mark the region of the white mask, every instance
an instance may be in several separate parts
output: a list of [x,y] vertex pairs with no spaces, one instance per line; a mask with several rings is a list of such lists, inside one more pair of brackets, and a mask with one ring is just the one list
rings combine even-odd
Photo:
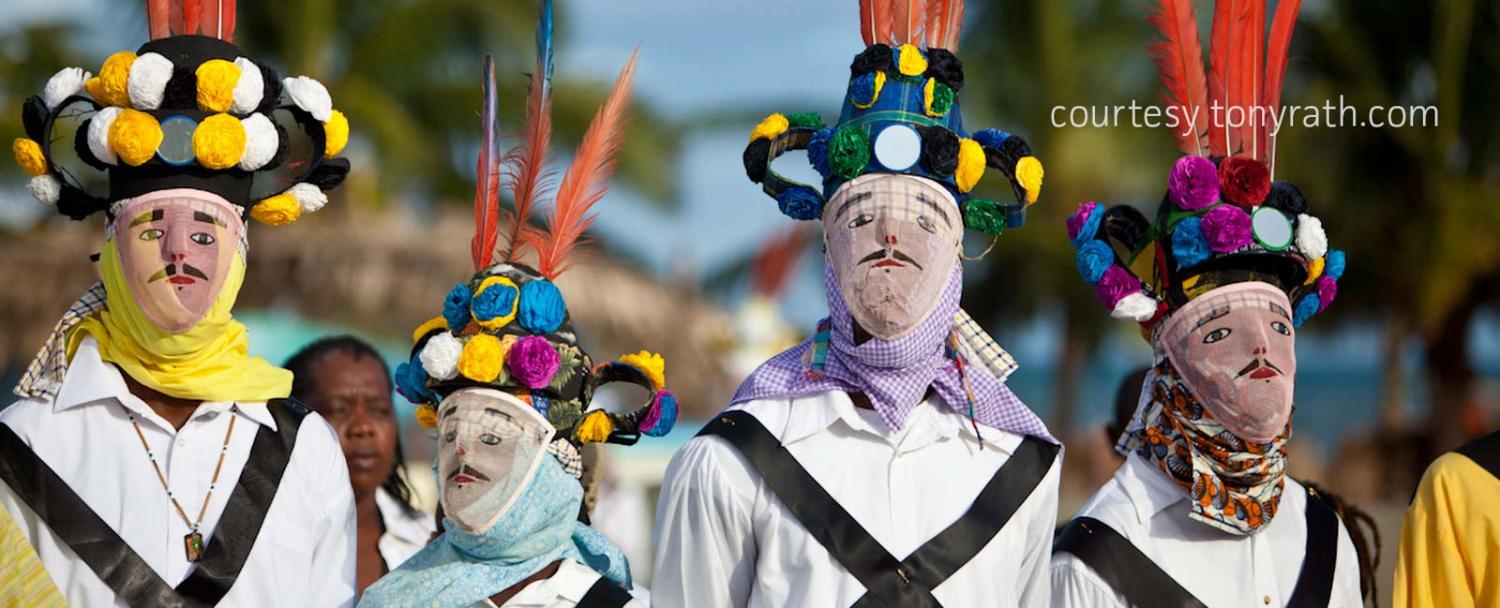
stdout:
[[555,431],[546,419],[529,404],[510,393],[488,388],[464,388],[443,399],[438,408],[440,498],[445,514],[460,530],[472,534],[483,534],[506,514],[533,478]]

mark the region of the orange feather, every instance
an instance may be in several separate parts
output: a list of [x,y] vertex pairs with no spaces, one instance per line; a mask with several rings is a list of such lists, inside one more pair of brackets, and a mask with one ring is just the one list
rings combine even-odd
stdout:
[[1151,44],[1149,50],[1166,90],[1166,100],[1169,105],[1179,107],[1179,117],[1194,124],[1190,132],[1184,124],[1172,129],[1180,150],[1185,153],[1202,155],[1208,117],[1207,92],[1201,46],[1191,0],[1161,0],[1147,19],[1165,38]]
[[527,102],[523,141],[506,154],[507,175],[515,210],[505,212],[510,228],[509,234],[498,244],[501,249],[498,259],[515,262],[530,243],[523,235],[530,230],[530,216],[536,200],[541,196],[547,181],[546,165],[552,128],[551,117],[551,98],[545,82],[544,70],[539,67],[532,76]]
[[[1279,115],[1281,104],[1281,94],[1292,34],[1300,7],[1301,0],[1279,0],[1272,23],[1267,48],[1267,57],[1263,92],[1261,98],[1261,103],[1270,109],[1273,114]],[[1267,152],[1265,156],[1271,160],[1270,164],[1274,176],[1274,165],[1275,137],[1267,134],[1266,140]]]
[[1230,100],[1228,73],[1230,67],[1229,56],[1230,40],[1235,0],[1219,0],[1215,4],[1211,34],[1210,67],[1207,78],[1208,96],[1211,111],[1209,129],[1210,154],[1214,156],[1227,156],[1229,148],[1228,130],[1224,123],[1226,110]]

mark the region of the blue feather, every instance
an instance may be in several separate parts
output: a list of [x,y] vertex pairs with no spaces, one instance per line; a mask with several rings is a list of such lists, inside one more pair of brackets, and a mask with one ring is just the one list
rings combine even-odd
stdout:
[[551,0],[542,0],[542,3],[536,36],[537,42],[537,56],[539,68],[544,78],[544,83],[549,84],[553,73],[553,12]]

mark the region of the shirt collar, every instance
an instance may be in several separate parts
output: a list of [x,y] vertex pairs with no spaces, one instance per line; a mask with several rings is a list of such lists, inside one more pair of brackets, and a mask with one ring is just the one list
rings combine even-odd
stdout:
[[[86,335],[81,341],[71,361],[53,404],[54,412],[60,412],[106,400],[112,400],[119,403],[132,412],[165,426],[165,422],[141,400],[129,392],[129,388],[118,368],[102,361],[95,338]],[[232,407],[247,418],[272,430],[278,430],[275,420],[265,402],[204,402],[192,417],[214,415]]]
[[508,601],[505,605],[530,606],[551,606],[558,597],[578,604],[600,577],[598,573],[570,559],[563,558],[557,571],[550,577],[528,585]]
[[[847,393],[836,390],[813,396],[794,398],[794,401],[809,400],[822,400],[818,407],[793,407],[781,438],[785,446],[807,438],[825,430],[836,422],[841,422],[853,430],[875,435],[903,446],[903,450],[913,450],[963,434],[977,443],[980,437],[965,417],[946,408],[938,395],[930,394],[908,415],[905,427],[900,431],[894,431],[886,427],[874,412],[857,408]],[[985,448],[990,448],[993,442],[985,442]]]
[[1188,498],[1187,493],[1163,472],[1133,452],[1127,457],[1126,462],[1116,474],[1115,479],[1120,485],[1131,502],[1139,522],[1144,525],[1156,514]]
[[376,490],[375,501],[386,530],[385,536],[389,536],[406,543],[413,543],[419,547],[426,544],[431,537],[432,527],[422,525],[428,519],[416,517],[397,497],[393,496],[382,487]]

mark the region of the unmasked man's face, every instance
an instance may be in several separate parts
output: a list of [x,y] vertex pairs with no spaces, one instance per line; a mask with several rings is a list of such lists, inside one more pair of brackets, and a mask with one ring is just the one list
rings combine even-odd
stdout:
[[917,326],[934,308],[957,263],[963,225],[954,196],[934,181],[907,175],[870,174],[844,184],[824,207],[823,226],[828,262],[834,272],[842,296],[859,327],[875,337],[886,340],[900,338]]
[[1250,282],[1221,287],[1196,298],[1172,316],[1162,335],[1163,345],[1187,387],[1212,414],[1233,434],[1245,441],[1259,443],[1273,440],[1284,431],[1291,413],[1296,366],[1295,337],[1288,298],[1283,291],[1266,283]]
[[455,392],[443,400],[438,407],[440,497],[446,517],[462,531],[472,534],[483,534],[507,513],[533,477],[555,432],[545,418],[530,405],[510,393],[488,388],[466,388]]
[[238,207],[215,195],[199,190],[178,189],[150,193],[127,201],[119,207],[113,222],[114,239],[125,281],[144,314],[157,326],[174,333],[188,330],[205,316],[218,298],[244,230]]

